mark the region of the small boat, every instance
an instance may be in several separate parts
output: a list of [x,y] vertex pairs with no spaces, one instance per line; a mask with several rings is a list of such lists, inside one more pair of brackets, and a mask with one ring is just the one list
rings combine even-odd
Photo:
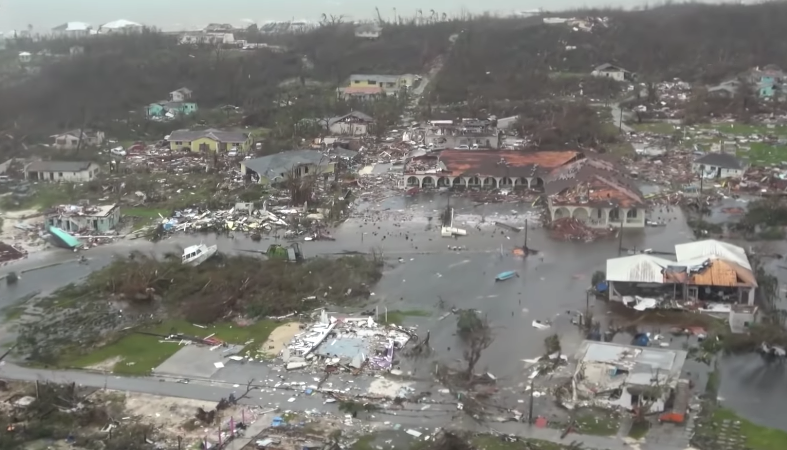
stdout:
[[207,246],[202,243],[198,245],[193,245],[185,248],[182,257],[182,263],[189,265],[196,266],[202,263],[217,253],[217,245]]
[[495,279],[496,283],[498,281],[502,281],[507,280],[514,277],[519,277],[518,273],[515,271],[505,271],[507,272],[502,272],[497,275]]

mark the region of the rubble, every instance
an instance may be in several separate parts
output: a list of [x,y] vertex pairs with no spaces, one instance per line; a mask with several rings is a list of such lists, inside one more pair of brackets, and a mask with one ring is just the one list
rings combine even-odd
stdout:
[[604,237],[611,236],[613,229],[604,229],[590,228],[582,222],[574,218],[567,217],[554,220],[546,227],[549,231],[550,237],[560,240],[571,241],[578,241],[591,242]]
[[392,370],[394,351],[402,349],[413,337],[413,332],[400,327],[391,325],[385,326],[377,324],[371,317],[354,318],[330,316],[323,310],[318,321],[310,325],[302,332],[296,335],[279,356],[286,364],[287,370],[293,370],[303,368],[319,361],[327,367],[345,367],[351,370]]

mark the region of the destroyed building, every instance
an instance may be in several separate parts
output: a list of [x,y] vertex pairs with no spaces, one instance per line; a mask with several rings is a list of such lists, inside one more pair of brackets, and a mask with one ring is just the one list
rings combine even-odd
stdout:
[[120,208],[115,204],[110,205],[96,206],[62,205],[56,207],[46,215],[46,221],[47,225],[56,227],[69,232],[92,232],[105,233],[114,229],[120,220]]
[[404,171],[404,185],[408,187],[455,187],[501,189],[522,188],[542,190],[544,186],[544,180],[551,170],[566,164],[582,156],[580,152],[570,150],[560,151],[520,152],[487,150],[444,150],[436,156],[429,154],[409,160]]
[[548,196],[548,207],[552,221],[565,218],[573,218],[590,227],[601,228],[613,227],[640,228],[645,227],[645,201],[633,180],[624,176],[622,172],[610,162],[588,157],[564,165],[553,170],[546,178],[545,191]]
[[655,308],[680,308],[727,317],[734,312],[733,306],[737,304],[750,306],[754,304],[757,281],[745,251],[740,247],[714,239],[675,245],[676,261],[648,254],[641,254],[607,260],[606,273],[608,294],[611,301],[618,301],[640,311]]
[[690,396],[689,381],[681,378],[682,370],[688,354],[686,351],[666,348],[633,346],[585,340],[576,354],[577,365],[572,378],[572,395],[571,406],[580,406],[584,403],[594,406],[632,410],[640,408],[647,408],[646,413],[656,413],[673,410],[677,413],[685,414]]
[[283,181],[290,176],[299,177],[319,175],[325,177],[330,177],[336,174],[337,165],[340,160],[347,159],[351,160],[357,156],[357,152],[340,148],[334,148],[327,152],[306,149],[286,151],[258,158],[246,160],[241,164],[241,173],[252,178],[263,184],[269,184]]
[[397,327],[377,324],[371,317],[343,317],[329,316],[323,309],[318,321],[310,325],[302,332],[296,335],[280,355],[288,370],[303,368],[316,361],[321,361],[328,366],[345,366],[355,369],[367,367],[373,370],[391,370],[395,351],[404,347],[411,338],[410,334]]
[[500,149],[502,140],[496,127],[494,127],[490,121],[472,119],[474,120],[466,120],[459,124],[454,125],[452,121],[433,121],[430,127],[425,130],[424,137],[424,144],[431,147],[441,149]]
[[37,161],[27,164],[24,168],[24,175],[26,180],[35,181],[60,182],[87,182],[91,180],[98,174],[100,169],[98,164],[86,161],[81,162],[73,161]]

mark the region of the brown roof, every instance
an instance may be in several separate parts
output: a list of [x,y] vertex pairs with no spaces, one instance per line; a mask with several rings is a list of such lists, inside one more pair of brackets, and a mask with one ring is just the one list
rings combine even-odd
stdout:
[[710,266],[704,270],[691,276],[690,284],[710,286],[756,286],[756,280],[751,271],[733,262],[719,259],[710,260]]
[[589,206],[618,206],[627,208],[641,205],[645,203],[633,180],[626,177],[613,163],[594,158],[584,158],[553,170],[546,179],[545,186],[546,195],[552,196],[553,204],[560,205],[575,204],[579,203]]
[[572,150],[558,151],[523,152],[516,151],[462,150],[445,150],[440,153],[439,159],[452,176],[463,176],[520,177],[530,177],[546,175],[550,170],[563,165],[575,159],[581,153]]

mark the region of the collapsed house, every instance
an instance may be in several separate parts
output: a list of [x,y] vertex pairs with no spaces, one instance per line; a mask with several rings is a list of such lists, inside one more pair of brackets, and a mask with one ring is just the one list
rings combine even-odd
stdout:
[[97,206],[63,205],[55,207],[52,212],[48,213],[46,217],[46,222],[49,226],[53,226],[68,232],[94,232],[105,233],[113,230],[120,221],[120,208],[115,204]]
[[629,410],[646,409],[645,413],[657,413],[670,410],[677,415],[685,414],[691,394],[688,380],[681,378],[682,369],[688,355],[687,351],[664,348],[641,347],[585,340],[576,354],[577,365],[572,378],[572,397],[570,407],[580,406],[584,403],[596,406]]
[[366,367],[376,370],[390,370],[393,363],[394,351],[403,348],[411,338],[410,334],[399,327],[379,325],[370,317],[355,318],[330,316],[323,310],[319,320],[309,326],[302,332],[296,335],[280,355],[289,370],[303,368],[317,361],[323,361],[326,366],[346,366],[356,370]]
[[664,308],[687,309],[715,314],[730,315],[737,311],[732,305],[753,305],[757,286],[757,281],[745,251],[741,247],[715,240],[704,240],[675,246],[676,261],[648,254],[640,254],[607,260],[606,273],[609,300],[618,301],[641,311],[654,308]]

